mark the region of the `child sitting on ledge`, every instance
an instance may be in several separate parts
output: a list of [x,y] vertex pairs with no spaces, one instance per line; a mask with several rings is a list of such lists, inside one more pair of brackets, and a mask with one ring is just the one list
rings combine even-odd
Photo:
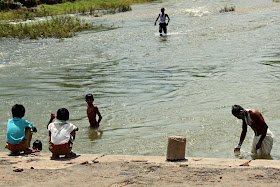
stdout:
[[69,121],[69,111],[65,108],[60,108],[57,112],[56,121],[52,122],[55,117],[55,114],[51,114],[51,118],[48,125],[49,135],[49,149],[52,153],[52,159],[60,158],[58,157],[61,155],[65,155],[65,157],[69,158],[74,157],[77,155],[70,150],[72,150],[73,142],[75,138],[76,131],[78,131],[77,127],[71,123],[67,122],[68,119]]
[[29,154],[33,152],[30,148],[29,150],[31,140],[32,138],[32,133],[37,131],[36,127],[34,127],[31,123],[26,120],[22,119],[23,118],[25,114],[25,110],[24,106],[20,104],[17,104],[12,107],[12,111],[13,119],[8,120],[7,129],[7,140],[5,148],[11,151],[11,155],[19,155],[23,150],[25,154]]

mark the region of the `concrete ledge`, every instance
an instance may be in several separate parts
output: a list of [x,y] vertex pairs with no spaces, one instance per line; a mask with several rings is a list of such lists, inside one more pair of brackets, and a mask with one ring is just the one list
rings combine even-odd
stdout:
[[210,158],[194,158],[190,157],[183,161],[174,162],[166,161],[166,157],[162,156],[142,156],[120,155],[112,155],[90,154],[77,154],[77,157],[72,159],[62,158],[55,160],[51,160],[50,154],[44,153],[37,155],[14,156],[10,156],[5,152],[1,152],[0,155],[2,162],[6,162],[15,167],[24,168],[36,167],[36,169],[59,169],[81,164],[87,162],[91,163],[92,162],[139,162],[154,163],[173,166],[180,166],[187,165],[190,167],[203,167],[218,168],[229,167],[234,168],[259,167],[263,167],[280,168],[280,161],[276,160],[252,160],[232,159]]
[[44,153],[39,155],[17,156],[8,156],[8,153],[2,152],[0,155],[0,186],[35,186],[55,186],[59,187],[64,186],[83,186],[114,187],[140,187],[144,186],[163,187],[202,186],[247,186],[271,186],[279,186],[280,180],[279,176],[280,170],[280,161],[276,160],[252,160],[203,158],[186,158],[186,160],[175,162],[166,161],[166,156],[140,156],[118,155],[82,154],[75,158],[71,159],[62,158],[55,160],[50,159],[51,154]]

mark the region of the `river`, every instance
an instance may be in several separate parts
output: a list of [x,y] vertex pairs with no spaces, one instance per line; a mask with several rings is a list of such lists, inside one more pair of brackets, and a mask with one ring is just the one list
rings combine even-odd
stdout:
[[[241,155],[234,155],[233,150],[238,143],[243,123],[231,115],[231,106],[235,104],[259,110],[263,115],[270,129],[275,136],[273,149],[271,155],[272,159],[279,160],[280,141],[279,136],[280,114],[279,110],[280,102],[280,41],[279,36],[280,26],[279,16],[280,4],[269,0],[206,0],[164,0],[156,2],[132,6],[132,11],[99,17],[82,17],[87,21],[115,28],[99,32],[90,31],[79,33],[76,37],[62,40],[55,39],[29,40],[20,41],[10,39],[0,40],[0,104],[1,133],[0,137],[1,151],[8,151],[4,149],[7,120],[11,118],[11,107],[18,102],[26,107],[25,118],[38,127],[39,132],[33,135],[33,140],[40,139],[43,143],[43,152],[48,152],[48,132],[46,126],[51,113],[56,113],[58,108],[64,107],[70,110],[70,121],[79,127],[73,151],[79,153],[96,153],[130,155],[153,155],[162,156],[166,155],[168,136],[185,136],[187,140],[186,157],[235,158],[251,159],[250,150],[253,132],[249,129],[242,147]],[[88,128],[89,123],[86,114],[86,103],[84,97],[90,92],[96,97],[94,102],[98,107],[103,117],[99,133]],[[159,37],[158,26],[154,26],[154,22],[163,6],[171,18],[167,37]],[[222,13],[218,11],[227,5],[237,7],[235,12]]]

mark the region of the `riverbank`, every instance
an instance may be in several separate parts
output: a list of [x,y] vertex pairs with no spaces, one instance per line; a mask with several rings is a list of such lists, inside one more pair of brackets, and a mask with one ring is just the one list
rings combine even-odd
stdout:
[[60,17],[53,17],[49,20],[47,19],[43,21],[31,23],[7,24],[9,23],[0,24],[0,38],[14,38],[23,39],[27,38],[31,39],[48,38],[59,38],[59,39],[72,37],[78,32],[86,30],[94,30],[96,31],[104,29],[102,26],[93,26],[92,24],[86,23],[82,20],[69,16],[62,16]]
[[165,157],[159,156],[139,156],[82,154],[72,159],[62,158],[58,160],[50,160],[50,154],[46,154],[22,156],[8,156],[7,151],[0,153],[0,178],[1,176],[0,186],[6,186],[10,185],[17,186],[31,186],[46,185],[59,186],[63,185],[74,186],[80,185],[85,186],[118,186],[211,186],[260,186],[264,185],[277,186],[280,181],[279,177],[280,169],[280,161],[272,160],[253,160],[202,158],[188,158],[184,161],[178,162],[167,162]]
[[[31,39],[48,38],[65,38],[72,37],[78,32],[86,30],[104,30],[103,25],[95,26],[91,23],[84,23],[84,21],[78,18],[74,18],[69,16],[52,17],[56,15],[69,14],[77,14],[88,15],[98,17],[104,14],[113,14],[119,12],[131,11],[130,5],[132,4],[149,2],[152,0],[110,0],[105,2],[101,1],[94,1],[88,0],[86,1],[82,1],[68,2],[59,4],[49,5],[39,5],[35,7],[29,8],[24,7],[20,9],[7,11],[0,11],[0,20],[2,20],[2,24],[0,21],[0,39],[5,38]],[[8,23],[11,21],[19,21],[33,19],[36,17],[47,17],[42,21],[30,22],[18,23],[20,24]],[[112,28],[105,28],[105,30],[109,30]]]
[[125,12],[131,10],[131,5],[141,3],[146,3],[154,0],[111,0],[103,1],[87,0],[85,1],[72,1],[74,2],[67,1],[64,3],[52,4],[54,5],[47,4],[43,4],[33,7],[29,8],[23,7],[19,9],[12,10],[6,11],[0,11],[0,20],[23,20],[32,19],[36,17],[42,17],[59,15],[66,14],[75,14],[80,13],[85,15],[86,14],[97,17],[106,14],[113,14],[119,12]]

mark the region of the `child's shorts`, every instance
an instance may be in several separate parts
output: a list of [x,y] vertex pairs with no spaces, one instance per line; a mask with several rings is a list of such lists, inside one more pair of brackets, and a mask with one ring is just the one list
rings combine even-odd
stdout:
[[24,151],[30,147],[30,143],[32,136],[32,130],[30,128],[26,128],[25,131],[25,137],[22,142],[16,145],[13,145],[7,142],[6,141],[6,145],[5,148],[9,150],[13,153]]
[[53,143],[49,142],[49,150],[55,155],[67,155],[71,153],[73,143],[69,143],[71,142],[65,144],[59,145],[54,145]]

